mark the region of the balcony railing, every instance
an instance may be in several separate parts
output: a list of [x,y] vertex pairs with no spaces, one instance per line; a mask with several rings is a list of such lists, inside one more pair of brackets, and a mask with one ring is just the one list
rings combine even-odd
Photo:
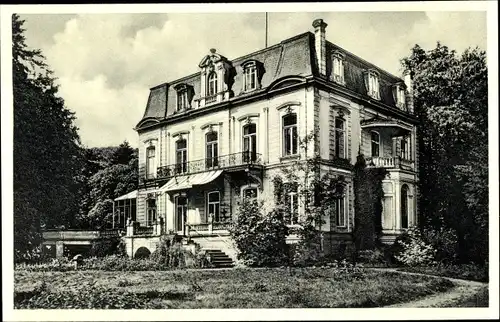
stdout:
[[261,155],[253,152],[240,152],[216,157],[197,160],[173,164],[161,167],[158,168],[157,174],[157,178],[164,178],[179,175],[189,174],[212,170],[223,169],[239,166],[248,165],[261,165]]
[[209,96],[205,97],[205,104],[209,104],[214,103],[217,101],[217,95],[211,95],[213,96]]
[[366,158],[367,167],[388,168],[395,168],[409,170],[414,170],[414,161],[404,159],[398,156],[394,157],[390,157],[370,157]]

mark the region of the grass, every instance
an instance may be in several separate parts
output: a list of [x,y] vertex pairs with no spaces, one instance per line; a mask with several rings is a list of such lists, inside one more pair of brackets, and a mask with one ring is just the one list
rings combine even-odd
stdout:
[[479,291],[474,294],[469,294],[460,298],[459,298],[449,305],[449,307],[489,307],[489,293],[488,286],[483,286]]
[[410,272],[426,274],[430,275],[441,276],[460,279],[477,281],[482,282],[488,282],[489,276],[488,266],[482,266],[471,264],[464,264],[460,265],[440,265],[432,267],[408,267],[400,268],[400,270]]
[[290,269],[254,269],[212,270],[146,271],[113,272],[101,271],[37,272],[22,270],[16,270],[14,275],[15,285],[14,303],[16,308],[146,308],[291,308],[378,307],[391,304],[407,302],[423,296],[445,291],[454,285],[444,278],[400,274],[396,272],[365,271],[362,275],[354,275],[329,268]]

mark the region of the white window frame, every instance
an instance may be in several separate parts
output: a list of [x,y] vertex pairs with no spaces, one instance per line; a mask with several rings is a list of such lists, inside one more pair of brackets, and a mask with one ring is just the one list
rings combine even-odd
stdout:
[[[153,145],[146,147],[146,178],[148,179],[152,179],[156,177],[156,147]],[[153,151],[152,155],[149,155],[150,151]],[[152,158],[152,164],[149,163]]]
[[369,70],[371,71],[368,71],[368,95],[373,98],[378,100],[379,98],[380,100],[380,89],[379,76],[377,72],[373,70]]
[[[346,125],[347,123],[345,118],[339,116],[335,116],[334,119],[334,148],[335,146],[334,154],[336,158],[344,158],[345,160],[347,153],[347,137],[346,133],[347,133],[346,129]],[[343,150],[341,155],[337,149],[337,137],[340,131],[343,135]],[[342,129],[337,128],[337,120],[343,121],[342,122]]]
[[[207,77],[207,96],[213,96],[217,94],[218,92],[218,76],[216,72],[214,71],[213,71],[209,73]],[[214,92],[212,94],[211,90],[213,84],[213,88]]]
[[[258,126],[256,122],[251,121],[247,123],[242,125],[241,130],[242,136],[241,147],[241,151],[243,152],[249,152],[251,156],[254,152],[256,156],[257,155],[258,147]],[[247,134],[245,134],[245,129],[251,126],[252,125],[256,126],[255,127],[255,133]],[[245,149],[245,139],[248,139],[249,143],[249,150],[247,151]],[[255,143],[255,151],[252,150],[252,144],[253,140]],[[251,158],[249,159],[252,161],[257,161],[255,160],[251,160]]]
[[[342,197],[335,200],[336,204],[335,205],[335,223],[336,227],[341,228],[347,228],[348,224],[348,211],[347,206],[348,208],[347,199],[347,195],[345,192]],[[340,213],[340,206],[342,206],[343,213]],[[338,224],[340,223],[340,219],[344,220],[343,221],[343,224]]]
[[185,110],[189,108],[188,97],[188,93],[187,89],[179,89],[177,93],[177,112]]
[[[218,219],[215,213],[214,214],[213,222],[215,223],[222,222],[220,221],[221,211],[221,196],[220,191],[211,191],[206,193],[206,206],[207,204],[206,212],[207,220],[209,219],[210,211],[210,206],[213,205],[218,205]],[[212,201],[211,203],[210,199],[210,195],[212,195],[213,194],[217,194],[218,198],[218,201],[214,202]]]
[[[158,216],[158,206],[156,198],[149,198],[147,199],[146,200],[146,226],[150,227],[150,226],[154,225],[154,223],[156,220]],[[154,201],[154,207],[150,207],[150,202],[153,201]]]
[[[411,146],[410,144],[411,140],[410,136],[404,136],[401,138],[400,145],[401,143],[400,150],[400,157],[405,160],[411,160]],[[403,147],[404,145],[405,149],[403,151]]]
[[[179,139],[175,141],[175,161],[176,167],[175,172],[181,174],[186,173],[189,171],[188,166],[188,142],[186,138],[179,138]],[[179,149],[178,145],[180,141],[184,141],[186,142],[186,146],[187,147]],[[180,162],[179,161],[177,157],[179,152],[183,152],[182,155],[184,158],[184,160]],[[179,164],[186,164],[185,166],[185,170],[183,165],[182,167],[182,171],[181,172],[177,172],[177,166],[179,166]]]
[[344,55],[339,52],[334,52],[333,57],[332,67],[333,81],[339,84],[343,85],[345,84],[344,75]]
[[[247,64],[244,68],[244,91],[246,92],[256,90],[258,86],[257,67],[255,63]],[[251,87],[252,83],[251,81],[253,77],[253,87],[252,85]]]
[[[212,130],[214,131],[210,131],[205,134],[205,158],[207,166],[208,168],[208,159],[209,159],[208,154],[208,150],[209,146],[211,146],[212,154],[212,158],[211,156],[212,162],[211,160],[212,164],[210,168],[214,168],[218,166],[219,164],[220,151],[219,139],[219,135],[218,131]],[[214,132],[217,136],[217,140],[209,142],[207,139],[209,135],[214,134]],[[214,153],[218,154],[215,158]],[[215,144],[216,148],[213,148]]]
[[[286,114],[282,115],[281,119],[282,125],[282,156],[286,157],[290,156],[294,156],[299,154],[299,149],[298,144],[299,146],[298,118],[298,114],[295,112],[291,112]],[[285,127],[284,121],[286,117],[293,116],[291,115],[295,115],[296,121],[294,125],[286,125]],[[291,150],[289,154],[287,153],[286,148],[286,142],[288,138],[290,144]],[[293,128],[295,128],[296,134],[296,138],[294,141],[293,134]],[[296,152],[293,153],[295,147]]]
[[257,184],[247,184],[249,185],[245,185],[240,188],[240,193],[241,199],[242,201],[245,197],[245,192],[248,190],[256,190],[256,194],[254,198],[252,199],[258,199],[260,194],[259,187]]
[[[381,153],[382,149],[380,133],[376,131],[370,131],[370,143],[371,157],[378,157],[382,157]],[[373,143],[376,142],[378,145],[378,155],[376,156],[374,154],[373,147]],[[378,141],[374,141],[372,135],[373,133],[377,134],[378,140]]]

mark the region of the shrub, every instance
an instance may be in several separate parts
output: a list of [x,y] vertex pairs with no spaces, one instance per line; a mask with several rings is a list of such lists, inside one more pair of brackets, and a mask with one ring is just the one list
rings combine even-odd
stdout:
[[426,241],[432,245],[436,250],[436,260],[443,263],[455,263],[457,259],[458,249],[458,238],[455,232],[451,229],[442,228],[440,229],[433,229],[427,228],[422,230],[422,235]]
[[431,265],[435,264],[435,257],[436,251],[433,246],[427,243],[423,238],[418,228],[412,228],[408,230],[405,236],[395,241],[401,246],[401,251],[395,255],[396,260],[402,264],[409,267]]
[[370,265],[371,266],[387,266],[388,264],[385,253],[381,250],[377,248],[378,249],[370,250],[362,250],[358,252],[357,257],[357,261],[361,263]]
[[162,237],[159,242],[155,251],[151,255],[150,260],[151,260],[166,268],[196,268],[209,267],[211,266],[208,260],[208,256],[206,252],[201,250],[197,244],[193,252],[182,247],[181,243],[176,243],[168,237]]
[[106,239],[95,241],[92,245],[88,255],[91,257],[102,257],[110,255],[117,255],[124,256],[126,255],[125,248],[125,244],[121,238],[115,238],[111,239]]
[[282,215],[279,211],[274,210],[264,215],[262,209],[263,203],[254,199],[245,198],[240,205],[236,222],[231,228],[231,235],[239,251],[238,259],[243,261],[247,264],[253,266],[279,266],[287,263],[287,252],[286,237],[288,233],[287,227],[284,223]]

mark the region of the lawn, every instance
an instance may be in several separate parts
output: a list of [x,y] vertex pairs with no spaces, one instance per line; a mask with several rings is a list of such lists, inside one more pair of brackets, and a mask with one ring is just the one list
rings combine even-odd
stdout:
[[408,275],[403,275],[396,272],[365,271],[361,273],[343,272],[333,268],[281,269],[269,269],[196,270],[115,272],[103,271],[34,272],[22,270],[14,271],[15,287],[14,302],[15,308],[57,308],[61,309],[76,308],[189,308],[293,308],[378,307],[390,304],[406,302],[426,295],[445,291],[454,285],[444,278]]

